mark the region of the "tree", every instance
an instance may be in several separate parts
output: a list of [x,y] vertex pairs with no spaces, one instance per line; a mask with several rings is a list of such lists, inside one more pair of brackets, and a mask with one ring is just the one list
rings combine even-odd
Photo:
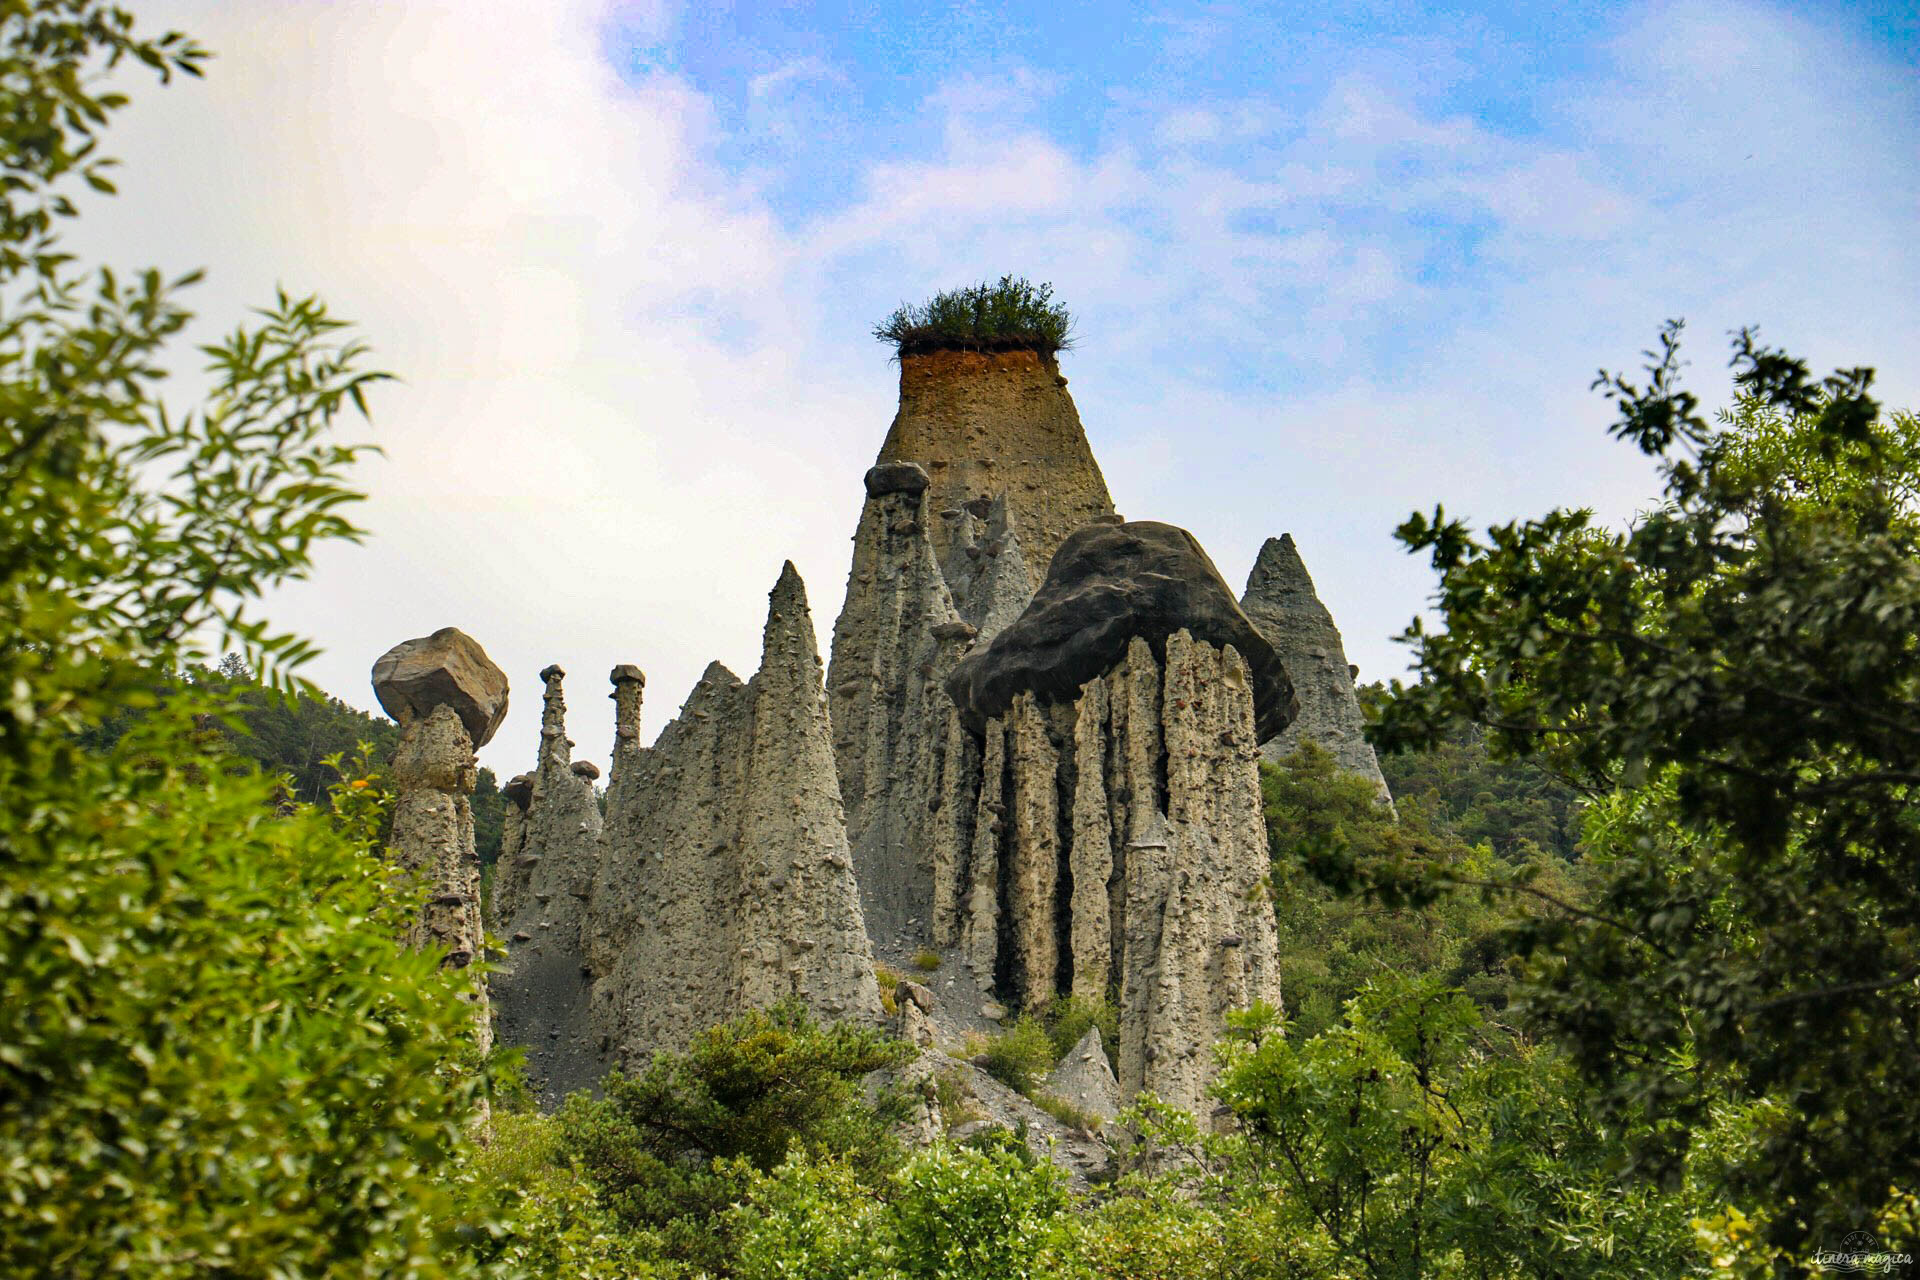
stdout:
[[[58,239],[76,181],[110,194],[97,136],[124,98],[99,88],[102,72],[133,62],[160,75],[197,74],[205,53],[182,35],[140,36],[130,15],[98,0],[0,4],[0,697],[0,1271],[10,1275],[456,1275],[469,1270],[454,1242],[461,1210],[445,1172],[464,1146],[477,1086],[467,1022],[452,979],[396,941],[418,895],[391,876],[373,848],[377,785],[354,768],[333,814],[279,803],[279,783],[239,760],[207,726],[239,710],[210,689],[161,701],[152,673],[181,670],[232,645],[280,691],[308,688],[292,673],[312,647],[253,616],[261,592],[306,570],[316,543],[358,534],[342,510],[358,496],[344,479],[357,448],[331,441],[333,424],[374,379],[320,302],[283,295],[252,325],[207,348],[216,385],[206,404],[176,416],[155,398],[168,344],[189,318],[159,274],[83,273]],[[108,750],[88,750],[83,737],[130,706],[148,711]]]
[[1672,1175],[1717,1099],[1772,1100],[1759,1145],[1730,1171],[1729,1190],[1781,1248],[1804,1253],[1864,1226],[1920,1182],[1920,817],[1915,801],[1920,745],[1920,426],[1911,415],[1882,416],[1866,368],[1814,380],[1806,364],[1741,333],[1733,343],[1737,402],[1711,426],[1679,382],[1679,323],[1664,329],[1643,386],[1603,372],[1597,382],[1621,410],[1613,432],[1655,458],[1665,487],[1658,505],[1623,533],[1602,529],[1582,510],[1493,527],[1483,541],[1439,511],[1401,526],[1401,541],[1433,558],[1444,630],[1410,629],[1422,682],[1394,693],[1376,735],[1382,746],[1430,746],[1463,720],[1483,727],[1496,757],[1541,756],[1600,800],[1587,813],[1586,844],[1599,881],[1581,909],[1545,912],[1520,940],[1535,958],[1526,992],[1531,1013],[1566,1045],[1615,1113],[1646,1105],[1655,1119],[1639,1149],[1648,1169]]
[[1229,1177],[1263,1187],[1278,1202],[1282,1232],[1299,1236],[1319,1259],[1310,1273],[1366,1276],[1367,1280],[1427,1280],[1431,1277],[1672,1277],[1704,1273],[1694,1253],[1686,1201],[1648,1185],[1628,1186],[1608,1166],[1615,1144],[1585,1108],[1571,1071],[1557,1055],[1486,1028],[1473,1002],[1433,978],[1388,979],[1370,985],[1348,1004],[1342,1024],[1300,1042],[1245,1024],[1250,1039],[1233,1050],[1216,1091],[1236,1116],[1242,1137],[1224,1146],[1233,1156]]
[[559,1117],[568,1152],[597,1187],[606,1206],[629,1228],[658,1232],[668,1255],[711,1270],[724,1272],[731,1247],[718,1216],[746,1193],[754,1174],[771,1172],[794,1152],[833,1159],[874,1186],[903,1156],[889,1126],[900,1114],[890,1095],[870,1103],[862,1088],[863,1076],[905,1062],[913,1050],[871,1028],[847,1022],[820,1027],[797,1000],[750,1012],[701,1033],[684,1054],[660,1053],[638,1077],[610,1073],[598,1098],[579,1093],[566,1100]]
[[1513,914],[1507,906],[1469,896],[1408,895],[1395,900],[1334,892],[1328,881],[1347,885],[1363,868],[1414,860],[1447,867],[1453,877],[1493,882],[1527,871],[1571,900],[1580,895],[1576,871],[1528,842],[1511,842],[1512,857],[1503,857],[1487,844],[1470,845],[1430,818],[1420,796],[1401,797],[1397,813],[1381,806],[1371,781],[1345,770],[1324,750],[1309,742],[1276,765],[1261,764],[1261,781],[1272,866],[1270,877],[1280,938],[1289,1034],[1304,1039],[1336,1025],[1348,1000],[1374,979],[1390,974],[1427,974],[1458,986],[1489,1010],[1505,1007],[1512,976],[1504,930]]

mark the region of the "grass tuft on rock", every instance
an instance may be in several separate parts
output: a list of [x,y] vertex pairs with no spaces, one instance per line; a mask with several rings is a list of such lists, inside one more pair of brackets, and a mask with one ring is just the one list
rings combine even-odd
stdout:
[[997,281],[944,292],[917,306],[904,304],[873,330],[877,340],[894,344],[899,357],[941,350],[970,350],[987,351],[1032,350],[1049,357],[1072,346],[1072,315],[1053,299],[1051,283],[1033,284],[1026,279],[1007,275]]

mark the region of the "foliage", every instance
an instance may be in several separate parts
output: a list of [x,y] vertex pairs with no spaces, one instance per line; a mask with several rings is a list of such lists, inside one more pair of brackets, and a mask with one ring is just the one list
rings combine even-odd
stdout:
[[568,1154],[594,1183],[608,1209],[627,1227],[657,1231],[669,1256],[718,1270],[731,1246],[713,1227],[727,1207],[746,1193],[755,1173],[768,1173],[794,1150],[833,1157],[872,1183],[900,1160],[899,1145],[888,1130],[901,1108],[891,1096],[870,1104],[861,1086],[862,1076],[909,1059],[909,1046],[852,1023],[819,1026],[797,1001],[764,1011],[750,1012],[700,1034],[684,1054],[660,1054],[640,1076],[609,1075],[600,1098],[570,1096],[559,1114]]
[[[264,687],[236,654],[227,654],[216,667],[194,662],[176,677],[154,677],[149,683],[150,699],[89,725],[76,739],[94,751],[108,749],[155,706],[184,695],[196,706],[211,700],[225,708],[223,715],[205,720],[205,727],[221,738],[236,757],[254,762],[262,771],[284,775],[283,800],[329,807],[335,778],[327,763],[328,757],[369,748],[373,773],[390,782],[388,764],[397,748],[400,730],[392,721],[359,710],[318,689],[301,689],[290,696]],[[491,768],[481,766],[471,798],[476,852],[484,868],[498,858],[503,834],[506,799]]]
[[1308,1037],[1336,1025],[1346,1002],[1371,980],[1393,973],[1434,975],[1460,987],[1489,1010],[1505,1007],[1512,978],[1509,952],[1502,935],[1513,912],[1475,896],[1439,896],[1410,900],[1336,893],[1323,881],[1351,878],[1356,868],[1424,861],[1445,866],[1460,879],[1493,880],[1529,867],[1569,897],[1577,897],[1576,872],[1527,844],[1517,845],[1519,859],[1510,862],[1484,846],[1469,846],[1429,821],[1415,798],[1401,798],[1397,814],[1379,804],[1371,782],[1339,767],[1330,754],[1309,741],[1277,765],[1262,763],[1261,777],[1290,1034]]
[[914,1155],[875,1192],[857,1172],[835,1161],[809,1158],[799,1153],[769,1174],[755,1177],[745,1205],[734,1211],[732,1231],[740,1241],[737,1276],[745,1280],[1018,1280],[1067,1274],[1055,1249],[1063,1236],[1070,1201],[1063,1175],[1049,1163],[1028,1161],[1011,1142],[957,1148],[942,1143]]
[[1815,381],[1805,364],[1740,333],[1733,349],[1739,400],[1710,427],[1679,383],[1678,323],[1663,331],[1643,386],[1604,372],[1598,383],[1621,409],[1613,431],[1656,459],[1665,487],[1659,505],[1622,533],[1596,527],[1588,512],[1564,511],[1491,529],[1483,542],[1443,513],[1409,519],[1398,535],[1438,570],[1444,630],[1409,629],[1423,681],[1393,697],[1378,732],[1384,744],[1431,745],[1458,721],[1480,724],[1496,757],[1538,755],[1597,794],[1620,793],[1588,811],[1585,840],[1600,877],[1583,911],[1544,914],[1523,940],[1538,957],[1528,1004],[1604,1090],[1610,1113],[1651,1104],[1657,1117],[1639,1148],[1650,1169],[1670,1174],[1718,1096],[1782,1103],[1753,1157],[1732,1171],[1736,1197],[1763,1206],[1770,1243],[1796,1253],[1872,1221],[1895,1194],[1920,1180],[1920,824],[1913,799],[1920,728],[1920,517],[1914,505],[1920,426],[1910,414],[1883,418],[1863,368]]
[[[1380,753],[1379,764],[1400,811],[1419,815],[1469,845],[1486,844],[1503,860],[1522,864],[1545,852],[1573,861],[1580,832],[1580,793],[1544,769],[1536,759],[1495,759],[1488,751],[1485,732],[1478,724],[1455,725],[1424,750],[1405,749]],[[1392,694],[1378,683],[1359,690],[1371,719],[1378,720]]]
[[1031,1013],[1023,1013],[1003,1031],[972,1046],[983,1069],[991,1076],[1024,1095],[1031,1095],[1042,1078],[1052,1071],[1058,1059],[1053,1040],[1043,1020]]
[[531,1277],[565,1276],[572,1280],[658,1280],[684,1274],[677,1265],[661,1257],[659,1242],[647,1233],[625,1229],[603,1206],[592,1183],[562,1153],[563,1135],[557,1120],[533,1112],[495,1111],[486,1143],[470,1151],[464,1172],[469,1200],[486,1210],[487,1232],[475,1239],[473,1255],[497,1273]]
[[1429,978],[1374,984],[1349,1003],[1344,1024],[1297,1043],[1249,1021],[1216,1090],[1238,1121],[1245,1138],[1217,1145],[1237,1176],[1277,1189],[1281,1228],[1333,1274],[1413,1280],[1444,1276],[1677,1276],[1696,1273],[1689,1219],[1681,1201],[1646,1185],[1624,1185],[1607,1167],[1612,1145],[1582,1106],[1569,1069],[1550,1053],[1487,1036],[1473,1002]]
[[997,1147],[933,1148],[916,1156],[896,1176],[891,1207],[892,1262],[899,1275],[917,1280],[1024,1280],[1056,1274],[1045,1258],[1050,1238],[1062,1227],[1069,1203],[1064,1174],[1050,1162],[1026,1159],[1023,1141],[1011,1139]]
[[911,962],[916,969],[929,973],[936,971],[940,968],[943,958],[939,952],[931,948],[920,948],[912,958]]
[[936,294],[932,299],[916,306],[904,304],[873,330],[877,340],[894,344],[901,356],[946,349],[993,351],[1023,349],[1049,356],[1072,346],[1072,318],[1063,306],[1052,301],[1052,286],[1006,275],[999,280]]
[[1072,1050],[1090,1028],[1099,1028],[1107,1052],[1111,1055],[1117,1052],[1119,1042],[1118,1011],[1110,1001],[1071,995],[1049,1002],[1041,1014],[1056,1062]]
[[[397,942],[418,899],[392,879],[375,849],[383,789],[359,762],[327,812],[287,802],[278,782],[235,759],[216,728],[237,709],[206,689],[160,701],[150,673],[181,670],[231,643],[282,692],[303,687],[290,673],[311,647],[256,620],[250,602],[306,569],[317,543],[358,534],[341,512],[357,496],[343,478],[358,450],[328,435],[373,379],[320,303],[282,295],[259,322],[210,347],[212,399],[178,416],[155,400],[166,344],[189,320],[158,273],[85,275],[59,244],[74,181],[110,194],[98,134],[126,99],[101,87],[116,64],[195,74],[205,55],[184,36],[140,37],[126,12],[89,0],[0,5],[0,555],[0,1165],[0,1272],[23,1275],[453,1275],[469,1271],[452,1242],[470,1222],[444,1174],[464,1146],[478,1088],[461,976]],[[89,751],[82,740],[130,706],[147,713],[109,745]]]
[[477,1081],[453,1064],[466,1054],[469,1021],[436,957],[403,949],[397,940],[417,901],[389,878],[373,845],[372,813],[343,830],[311,807],[272,818],[273,779],[227,773],[221,760],[193,750],[190,721],[160,716],[102,757],[42,737],[0,757],[8,810],[0,903],[0,1269],[12,1274],[202,1275],[217,1271],[435,1275],[456,1210],[440,1172],[463,1142]]

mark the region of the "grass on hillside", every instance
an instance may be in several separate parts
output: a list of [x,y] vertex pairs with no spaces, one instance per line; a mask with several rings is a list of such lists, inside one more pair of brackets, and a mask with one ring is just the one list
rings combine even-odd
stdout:
[[1072,316],[1063,306],[1053,301],[1051,284],[1032,285],[1028,280],[1007,275],[998,281],[945,292],[917,306],[903,305],[873,330],[877,340],[894,343],[898,355],[904,356],[946,349],[994,351],[1027,349],[1049,356],[1072,346]]

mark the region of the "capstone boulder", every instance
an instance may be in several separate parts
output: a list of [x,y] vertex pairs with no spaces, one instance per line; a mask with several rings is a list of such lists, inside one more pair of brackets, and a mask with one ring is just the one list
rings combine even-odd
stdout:
[[461,719],[474,750],[486,744],[498,729],[508,710],[508,679],[475,641],[457,628],[445,627],[428,636],[404,641],[383,654],[373,665],[372,681],[379,704],[404,728],[428,717],[437,706],[450,705]]

